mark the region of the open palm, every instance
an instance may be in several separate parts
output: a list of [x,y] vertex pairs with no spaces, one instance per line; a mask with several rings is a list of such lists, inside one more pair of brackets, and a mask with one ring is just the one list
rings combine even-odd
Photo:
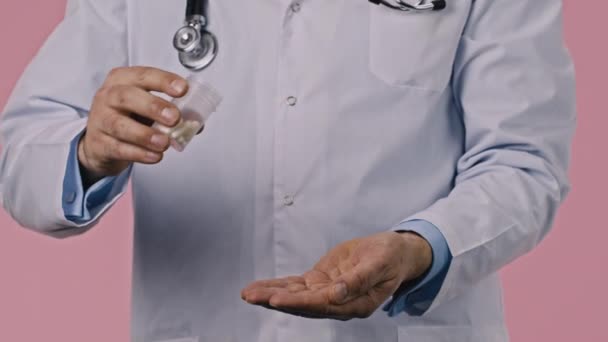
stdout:
[[430,262],[430,246],[427,260],[423,257],[426,241],[414,235],[385,232],[358,239],[351,240],[338,245],[331,250],[310,270],[299,276],[257,281],[244,288],[240,296],[249,303],[296,315],[313,318],[330,318],[343,320],[368,317],[389,297],[394,293],[403,282],[414,278],[422,274]]

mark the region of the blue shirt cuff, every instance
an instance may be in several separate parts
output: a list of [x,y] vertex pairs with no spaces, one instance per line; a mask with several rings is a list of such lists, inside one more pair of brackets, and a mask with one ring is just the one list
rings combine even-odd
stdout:
[[421,277],[412,283],[406,284],[397,290],[392,299],[382,308],[391,317],[395,316],[402,312],[415,316],[421,315],[428,310],[439,291],[442,285],[450,265],[452,257],[448,244],[440,230],[432,224],[423,220],[404,221],[392,230],[396,231],[413,232],[421,236],[431,245],[433,256],[433,260],[430,269]]
[[78,143],[82,134],[82,132],[72,140],[68,157],[66,171],[63,181],[63,186],[62,205],[64,214],[67,219],[75,223],[82,223],[90,221],[113,194],[115,192],[117,180],[119,184],[128,181],[129,169],[117,176],[103,178],[94,184],[85,192],[82,181],[77,153]]

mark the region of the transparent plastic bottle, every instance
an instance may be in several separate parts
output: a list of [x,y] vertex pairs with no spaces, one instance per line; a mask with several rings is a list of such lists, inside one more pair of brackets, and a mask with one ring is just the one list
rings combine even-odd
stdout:
[[154,123],[152,127],[169,136],[171,141],[171,146],[177,151],[182,152],[195,135],[199,132],[206,122],[222,101],[222,97],[217,90],[210,85],[196,80],[192,77],[188,77],[189,90],[183,97],[173,99],[172,103],[180,110],[182,117],[176,126],[172,127],[168,127],[158,123]]

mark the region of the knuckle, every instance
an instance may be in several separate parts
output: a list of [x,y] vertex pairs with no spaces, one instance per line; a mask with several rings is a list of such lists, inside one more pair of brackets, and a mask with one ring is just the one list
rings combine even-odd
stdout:
[[105,96],[106,98],[110,100],[114,98],[117,95],[118,91],[119,91],[117,86],[107,86],[105,87],[104,87],[101,95]]
[[114,86],[110,88],[108,92],[108,96],[112,99],[112,103],[117,106],[122,106],[126,103],[127,99],[127,90],[128,88],[124,86]]
[[162,108],[166,107],[162,101],[158,99],[153,99],[155,100],[150,101],[148,105],[148,110],[150,114],[155,116],[159,115],[162,109]]
[[114,79],[121,75],[125,70],[125,68],[123,67],[115,67],[110,70],[108,74],[108,79]]
[[126,149],[124,144],[119,141],[115,141],[111,143],[112,155],[115,159],[124,160],[126,160],[128,157],[127,149]]
[[137,81],[141,83],[144,82],[150,78],[152,71],[152,69],[148,67],[140,67],[135,70],[135,77]]
[[154,159],[150,159],[146,156],[146,152],[144,151],[139,151],[137,154],[138,158],[136,160],[142,163],[149,164],[157,164],[162,160],[163,156],[163,154],[157,153]]
[[115,120],[114,126],[116,130],[116,133],[122,137],[126,136],[127,128],[128,130],[127,124],[127,120],[125,120],[121,117],[117,117]]
[[128,160],[136,162],[145,163],[147,163],[145,157],[145,152],[140,150],[134,149],[136,150],[132,150]]
[[152,134],[146,130],[139,130],[135,132],[133,132],[133,134],[136,144],[137,144],[141,146],[145,146],[150,145],[150,141],[152,136]]
[[87,129],[86,133],[84,137],[84,142],[89,144],[86,146],[90,146],[94,147],[99,146],[100,139],[96,131],[88,128]]
[[115,115],[109,115],[102,118],[103,122],[102,124],[109,134],[113,136],[117,135],[119,132],[120,121],[120,117]]
[[98,131],[104,131],[105,129],[106,121],[107,117],[111,116],[111,112],[106,106],[100,105],[101,106],[96,106],[92,108],[89,114],[87,125],[87,129],[97,132]]
[[174,81],[177,81],[181,79],[179,76],[169,73],[164,73],[162,77],[162,81],[165,85],[169,87]]
[[114,142],[107,142],[102,145],[102,152],[105,157],[109,159],[113,159],[114,156],[115,158],[115,152],[114,152],[116,148],[116,143]]
[[108,95],[110,89],[111,88],[106,85],[102,85],[97,91],[94,96],[94,100],[95,102],[104,101],[104,100]]

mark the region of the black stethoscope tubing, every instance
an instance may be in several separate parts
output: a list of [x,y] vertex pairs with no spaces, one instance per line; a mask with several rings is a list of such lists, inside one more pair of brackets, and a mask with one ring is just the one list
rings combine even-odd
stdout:
[[396,10],[407,11],[414,11],[418,12],[429,11],[437,11],[442,10],[446,8],[446,0],[440,0],[424,1],[420,0],[415,4],[410,3],[406,0],[370,0],[368,1],[377,5],[383,5]]
[[208,6],[209,0],[188,0],[187,4],[186,13],[186,17],[194,16],[195,15],[200,15],[204,17],[207,17]]

